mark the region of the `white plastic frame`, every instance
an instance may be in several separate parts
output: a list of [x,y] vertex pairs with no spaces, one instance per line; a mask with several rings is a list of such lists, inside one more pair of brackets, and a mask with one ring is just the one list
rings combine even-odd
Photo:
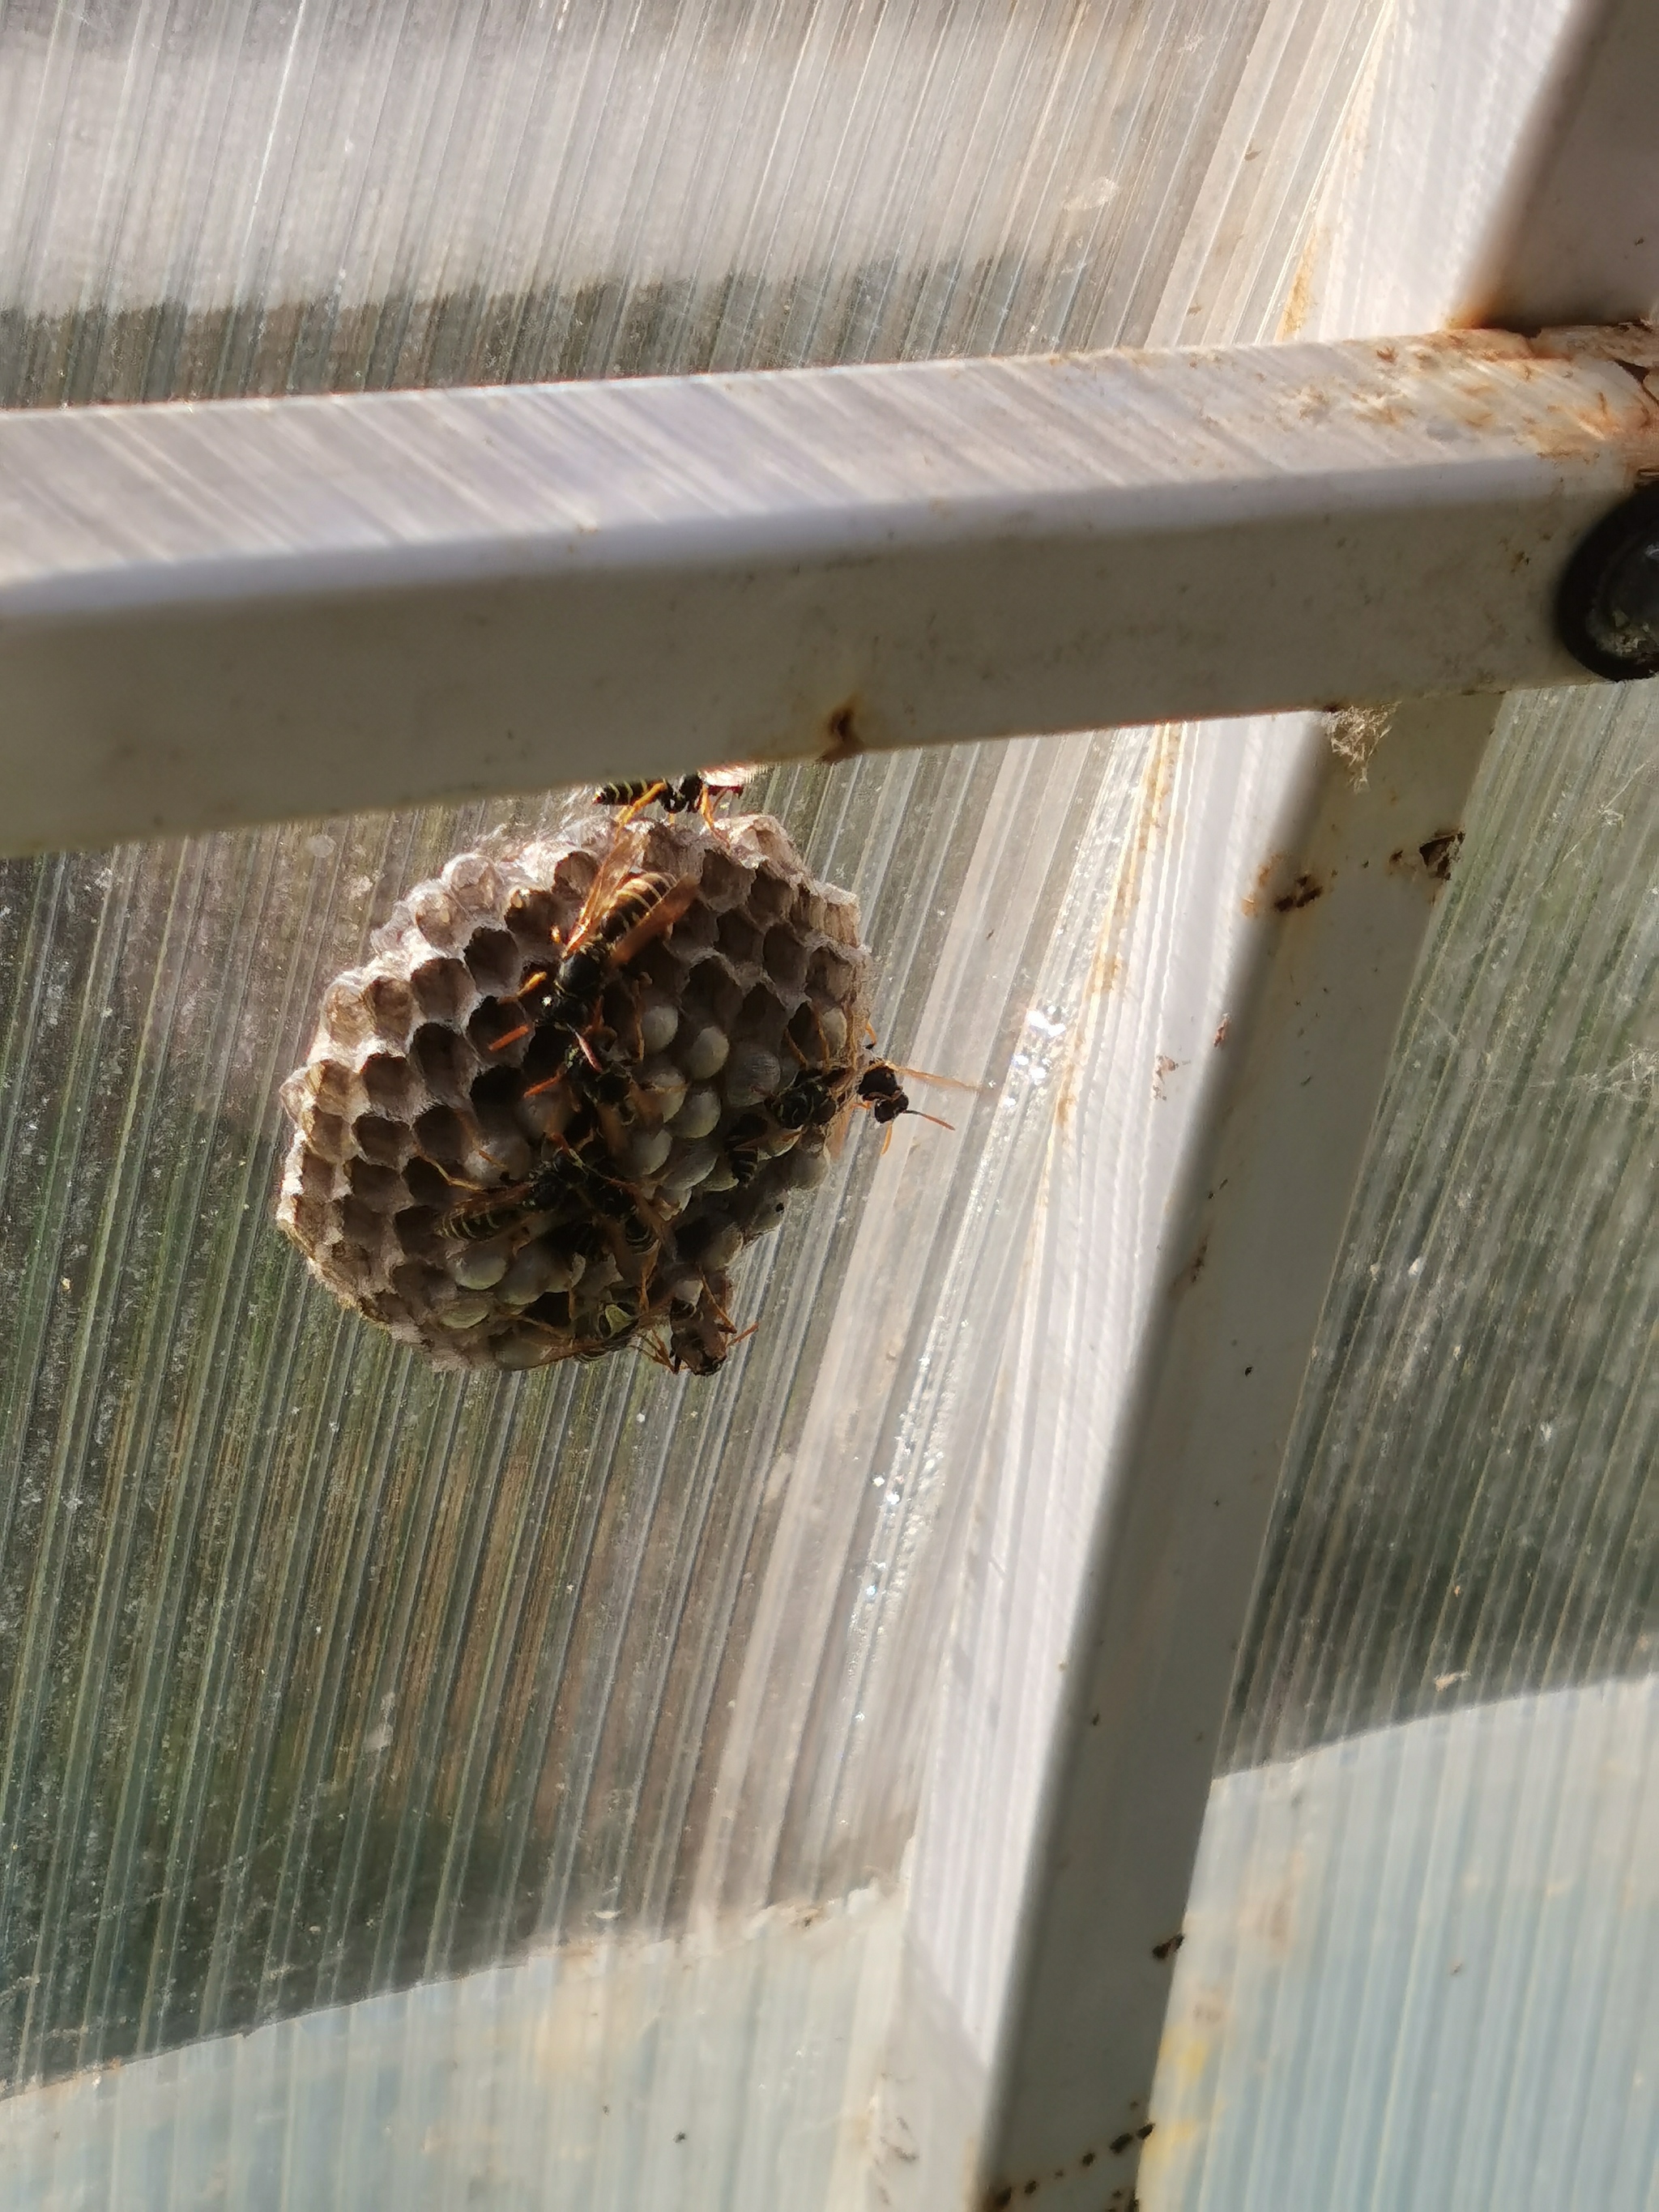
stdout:
[[1571,680],[1583,675],[1553,638],[1551,598],[1571,547],[1659,458],[1659,404],[1613,362],[1549,358],[1517,338],[1486,334],[1354,343],[963,362],[590,385],[81,410],[0,416],[0,758],[9,796],[0,846],[22,851],[686,767],[713,758],[806,754]]

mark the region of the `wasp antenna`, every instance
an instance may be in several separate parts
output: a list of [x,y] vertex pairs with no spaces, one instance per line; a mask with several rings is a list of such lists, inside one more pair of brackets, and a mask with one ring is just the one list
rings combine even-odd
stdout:
[[982,1086],[962,1079],[951,1078],[929,1071],[889,1062],[895,1073],[939,1086],[956,1088],[962,1091],[977,1093]]
[[489,1048],[494,1053],[506,1049],[524,1037],[532,1034],[533,1024],[524,1023],[492,1042]]

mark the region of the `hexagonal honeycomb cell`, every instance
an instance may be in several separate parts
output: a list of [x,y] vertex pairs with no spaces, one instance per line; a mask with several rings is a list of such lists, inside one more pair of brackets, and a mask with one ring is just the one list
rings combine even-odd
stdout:
[[348,1305],[447,1368],[530,1368],[635,1346],[678,1371],[713,1374],[734,1341],[729,1271],[744,1245],[779,1226],[791,1195],[823,1179],[827,1147],[860,1103],[890,1118],[866,1043],[871,961],[852,896],[812,878],[781,823],[762,813],[721,820],[686,813],[659,823],[596,817],[556,838],[460,854],[401,902],[374,939],[374,957],[329,985],[308,1058],[280,1094],[295,1127],[276,1213],[316,1277]]

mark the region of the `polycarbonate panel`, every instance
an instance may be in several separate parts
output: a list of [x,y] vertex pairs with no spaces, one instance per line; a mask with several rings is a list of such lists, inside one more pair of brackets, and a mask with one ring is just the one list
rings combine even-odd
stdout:
[[1215,1784],[1177,1966],[1138,2191],[1149,2212],[1375,2212],[1375,2207],[1457,2207],[1457,2212],[1648,2212],[1659,2160],[1659,1686],[1651,1675],[1503,1699],[1370,1732],[1290,1760],[1228,1774]]
[[297,2203],[440,2212],[440,2208],[703,2205],[752,2212],[823,2201],[857,2203],[868,2146],[866,2110],[890,2012],[902,1903],[872,1888],[821,1911],[774,1909],[733,1929],[654,1942],[623,1935],[532,1953],[507,1965],[306,2013],[234,2037],[213,2037],[119,2067],[95,2068],[0,2105],[0,2162],[9,2212],[70,2212],[105,2204],[125,2212],[279,2212]]
[[1229,295],[1221,318],[1242,333],[1281,308],[1315,188],[1382,0],[1032,0],[1012,10],[1001,0],[14,0],[0,12],[0,404],[550,378],[1080,346],[1146,336],[1179,265],[1176,336],[1212,276]]
[[4,1285],[8,1496],[0,1572],[8,1743],[0,1816],[13,1845],[0,1875],[0,2036],[12,2081],[58,2074],[499,1959],[534,1941],[669,1927],[896,1875],[923,1705],[892,1674],[908,1644],[927,1650],[949,1590],[911,1565],[947,1489],[954,1423],[973,1419],[975,1364],[957,1319],[996,1324],[1042,1139],[1042,1091],[1008,1058],[1039,984],[1062,1020],[1088,951],[1045,951],[1057,906],[1114,864],[1139,784],[1133,740],[959,752],[942,784],[905,758],[769,780],[817,870],[857,890],[884,963],[879,1034],[986,1091],[948,1092],[957,1128],[850,1145],[828,1183],[744,1279],[739,1319],[760,1330],[717,1382],[672,1377],[631,1357],[524,1381],[440,1376],[311,1287],[269,1218],[281,1133],[274,1090],[301,1050],[328,975],[358,958],[395,894],[478,833],[479,819],[434,812],[7,866]]
[[1659,1669],[1659,1242],[1655,1239],[1659,1097],[1659,696],[1644,685],[1512,698],[1475,799],[1442,928],[1413,994],[1306,1385],[1223,1750],[1226,1765],[1260,1765],[1376,1725],[1532,1689]]
[[1659,1075],[1659,696],[1641,686],[1512,699],[1471,809],[1441,928],[1416,982],[1307,1382],[1239,1674],[1176,1978],[1139,2188],[1150,2212],[1423,2203],[1638,2212],[1659,2167],[1659,1379],[1654,1362],[1659,1263],[1654,1237]]

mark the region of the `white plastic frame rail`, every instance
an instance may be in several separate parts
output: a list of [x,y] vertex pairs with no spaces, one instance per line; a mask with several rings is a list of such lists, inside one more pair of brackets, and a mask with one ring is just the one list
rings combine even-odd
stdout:
[[79,410],[0,416],[0,849],[23,851],[675,769],[748,755],[842,757],[871,747],[1557,683],[1583,675],[1553,637],[1552,598],[1571,548],[1659,459],[1659,404],[1614,360],[1552,356],[1519,337],[1481,333],[1342,344],[962,362],[588,385]]

